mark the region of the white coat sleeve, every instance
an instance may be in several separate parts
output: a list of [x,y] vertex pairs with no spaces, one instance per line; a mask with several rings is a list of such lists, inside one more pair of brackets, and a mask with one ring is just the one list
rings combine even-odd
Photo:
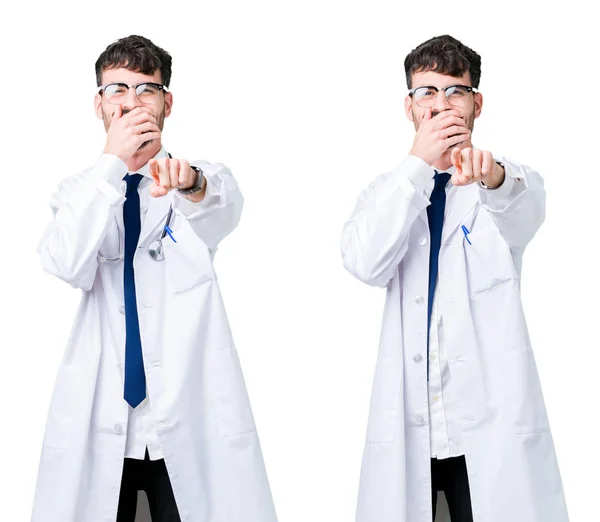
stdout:
[[505,165],[505,181],[497,190],[488,190],[480,188],[480,200],[482,207],[489,212],[500,232],[512,251],[516,253],[522,253],[526,246],[531,240],[545,219],[545,208],[546,196],[543,178],[534,170],[526,166],[518,164],[504,157],[499,160]]
[[217,250],[218,243],[236,228],[240,220],[244,200],[237,183],[229,169],[221,163],[212,164],[201,161],[190,163],[202,169],[207,184],[205,198],[197,203],[192,202],[177,192],[173,200],[173,207],[179,210],[182,216],[188,221],[195,233],[213,253]]
[[364,283],[374,286],[385,287],[393,277],[407,250],[409,231],[419,215],[430,203],[425,190],[434,173],[429,165],[416,156],[408,156],[395,170],[380,176],[361,194],[352,215],[343,228],[341,246],[343,262],[346,269]]
[[49,202],[54,214],[53,221],[48,225],[38,246],[38,252],[45,270],[69,283],[76,288],[90,290],[93,284],[98,266],[98,252],[118,209],[125,199],[122,179],[127,173],[127,165],[116,156],[104,154],[92,168],[63,180]]

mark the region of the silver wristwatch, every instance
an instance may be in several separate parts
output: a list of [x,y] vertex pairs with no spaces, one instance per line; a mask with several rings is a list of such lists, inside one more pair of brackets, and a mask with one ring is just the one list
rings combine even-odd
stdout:
[[203,172],[200,168],[192,165],[191,168],[193,170],[197,173],[197,180],[195,184],[191,187],[184,189],[178,188],[176,189],[180,194],[185,195],[189,195],[194,194],[201,191],[203,186],[203,181],[204,177]]

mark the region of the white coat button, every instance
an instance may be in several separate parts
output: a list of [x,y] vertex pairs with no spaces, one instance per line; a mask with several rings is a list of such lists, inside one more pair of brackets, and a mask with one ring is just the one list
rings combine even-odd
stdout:
[[425,425],[425,421],[424,417],[420,416],[416,416],[415,419],[416,424],[421,426]]
[[425,300],[423,296],[419,295],[418,294],[415,298],[415,302],[420,305],[422,305],[423,304]]
[[425,237],[421,237],[419,240],[419,245],[421,246],[425,246],[427,243],[427,238]]
[[117,424],[114,426],[114,430],[116,434],[120,434],[119,435],[123,433],[123,427],[119,424]]
[[435,361],[437,358],[437,354],[436,352],[432,352],[430,357],[432,361]]
[[125,312],[125,309],[123,305],[119,306],[119,313],[123,314],[124,316]]
[[424,357],[420,354],[416,355],[415,355],[413,359],[415,363],[418,363],[422,362],[423,358]]

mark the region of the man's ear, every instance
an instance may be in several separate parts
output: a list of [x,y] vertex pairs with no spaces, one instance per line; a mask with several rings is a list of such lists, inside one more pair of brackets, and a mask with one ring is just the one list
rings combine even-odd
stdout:
[[173,100],[173,96],[171,92],[166,92],[165,95],[165,110],[164,112],[166,118],[170,115],[172,108]]
[[409,121],[414,122],[414,117],[412,109],[412,98],[408,95],[407,95],[404,102],[405,113]]
[[478,118],[482,112],[483,100],[482,94],[478,92],[479,93],[475,93],[474,97],[475,109],[475,118]]
[[97,93],[94,98],[94,105],[95,111],[97,118],[102,119],[102,96],[98,93]]

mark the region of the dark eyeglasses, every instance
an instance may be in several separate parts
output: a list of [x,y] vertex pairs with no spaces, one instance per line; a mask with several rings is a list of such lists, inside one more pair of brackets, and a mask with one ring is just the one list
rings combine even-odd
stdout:
[[160,91],[168,92],[168,89],[163,85],[151,82],[147,82],[134,85],[128,85],[124,83],[113,83],[100,86],[98,92],[105,95],[104,96],[108,103],[119,105],[125,102],[130,88],[135,89],[136,96],[141,103],[148,104],[153,103],[159,95]]
[[435,104],[439,91],[444,91],[445,96],[449,104],[456,106],[461,106],[465,104],[468,98],[470,92],[478,93],[477,89],[473,87],[462,85],[452,85],[441,89],[434,86],[425,86],[414,88],[409,91],[409,95],[414,99],[418,106],[425,108],[431,107]]

